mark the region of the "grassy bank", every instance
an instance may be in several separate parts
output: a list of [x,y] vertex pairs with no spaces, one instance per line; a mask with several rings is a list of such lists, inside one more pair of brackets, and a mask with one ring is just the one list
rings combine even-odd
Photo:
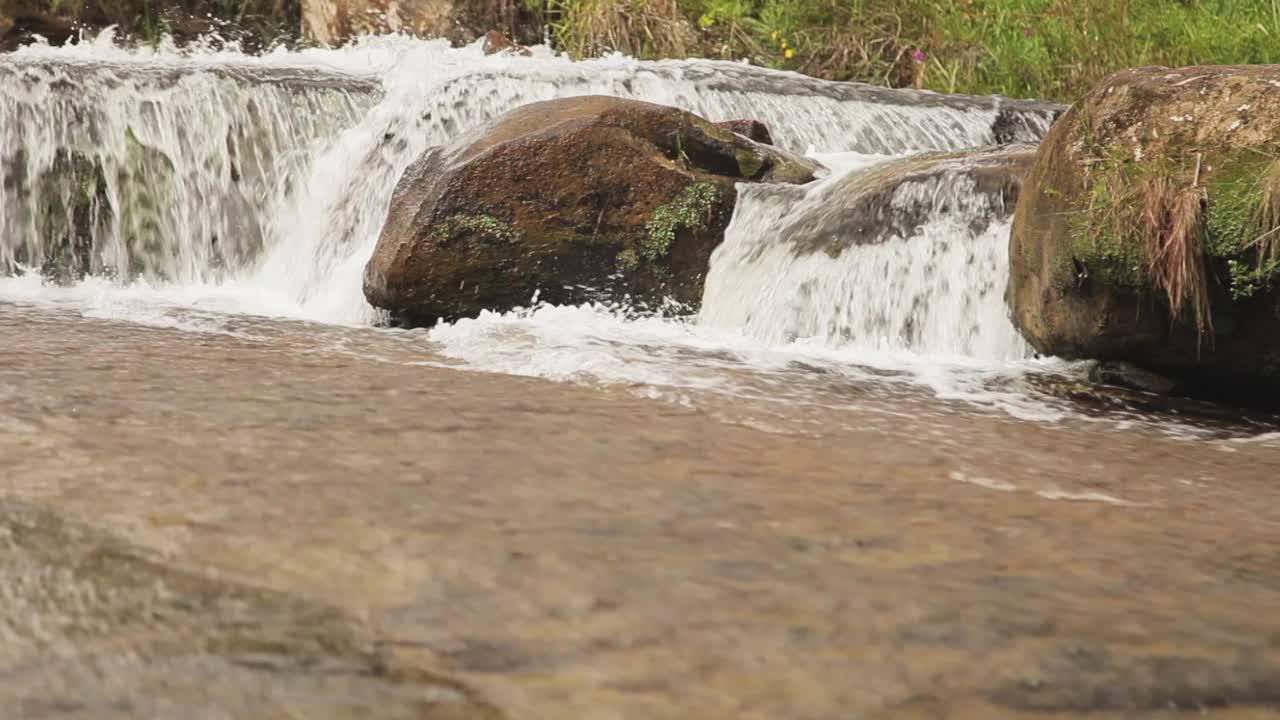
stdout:
[[[495,27],[526,41],[537,41],[545,27],[555,45],[579,58],[617,51],[644,58],[697,56],[739,60],[828,78],[959,92],[1072,101],[1111,71],[1132,66],[1280,62],[1280,0],[402,0],[396,5],[406,17],[422,6],[451,8],[450,27],[466,27],[454,40],[467,40]],[[299,39],[302,0],[0,0],[0,50],[38,33],[58,44],[82,29],[117,25],[123,37],[152,44],[168,34],[180,40],[213,31],[242,40],[248,50]]]
[[616,49],[642,57],[700,56],[739,59],[833,79],[850,79],[947,91],[1072,101],[1112,70],[1141,65],[1183,65],[1199,63],[1271,63],[1280,61],[1280,0],[528,0],[545,12],[555,43],[572,54],[585,57]]

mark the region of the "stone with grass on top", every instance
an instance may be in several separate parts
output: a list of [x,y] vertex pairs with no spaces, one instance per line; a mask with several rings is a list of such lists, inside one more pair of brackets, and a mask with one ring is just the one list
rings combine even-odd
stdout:
[[1010,297],[1015,324],[1038,351],[1068,357],[1126,361],[1176,377],[1180,390],[1271,402],[1280,396],[1280,66],[1204,66],[1178,69],[1142,68],[1113,74],[1062,117],[1043,142],[1018,205],[1010,248]]

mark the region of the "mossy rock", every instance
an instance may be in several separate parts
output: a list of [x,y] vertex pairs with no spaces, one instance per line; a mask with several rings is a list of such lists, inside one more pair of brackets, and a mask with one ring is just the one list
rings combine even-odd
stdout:
[[101,268],[95,241],[104,234],[111,220],[111,208],[106,196],[106,183],[101,162],[75,151],[59,150],[48,170],[36,177],[32,197],[39,198],[34,208],[39,236],[39,247],[29,247],[19,261],[23,265],[39,267],[42,274],[51,281],[60,284],[72,283]]
[[735,204],[737,182],[809,182],[820,167],[815,163],[761,143],[676,108],[617,98],[589,96],[536,103],[518,108],[444,146],[432,148],[408,168],[395,190],[386,224],[365,273],[365,295],[373,305],[389,310],[398,323],[420,325],[527,305],[533,297],[559,304],[601,300],[628,302],[634,306],[697,308],[711,252],[721,241]]
[[1010,247],[1010,299],[1015,323],[1038,351],[1066,357],[1129,361],[1182,379],[1183,386],[1214,394],[1268,394],[1280,384],[1280,265],[1277,224],[1280,212],[1280,68],[1272,66],[1145,68],[1116,73],[1070,109],[1055,125],[1040,147],[1017,208]]

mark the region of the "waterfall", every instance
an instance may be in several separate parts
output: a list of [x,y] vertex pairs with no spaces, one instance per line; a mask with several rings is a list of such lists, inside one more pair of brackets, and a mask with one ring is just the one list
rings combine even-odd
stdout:
[[0,92],[6,100],[0,111],[0,273],[22,266],[59,265],[59,269],[131,278],[142,277],[182,283],[210,281],[256,257],[274,238],[273,209],[288,203],[310,166],[313,147],[331,141],[343,127],[355,124],[373,102],[369,87],[329,85],[316,76],[303,80],[237,74],[233,68],[176,73],[84,62],[22,62],[0,62]]
[[[374,316],[360,293],[360,272],[379,234],[395,181],[418,154],[521,103],[572,95],[607,94],[675,105],[715,120],[754,118],[768,123],[778,143],[794,149],[890,154],[963,148],[1011,139],[1036,140],[1048,128],[1055,107],[990,98],[947,97],[925,92],[826,82],[737,63],[701,60],[645,62],[619,57],[577,63],[537,47],[533,57],[484,56],[478,46],[450,49],[445,42],[392,37],[369,38],[351,47],[251,57],[234,54],[125,51],[103,43],[66,48],[28,48],[0,59],[0,139],[7,150],[0,154],[0,275],[36,268],[67,282],[86,272],[127,281],[246,288],[289,300],[303,317],[332,322],[367,322]],[[766,240],[764,226],[749,230],[771,190],[750,187],[712,280],[725,277],[732,248]],[[859,331],[853,320],[782,321],[776,335]],[[914,268],[920,283],[969,257],[951,259],[938,240],[934,269]],[[795,266],[787,277],[815,293],[820,273]],[[995,228],[975,263],[994,273]],[[885,246],[877,274],[897,262],[915,262]],[[709,319],[728,323],[718,296],[709,289]],[[931,337],[928,323],[895,335]],[[917,293],[915,303],[949,301],[950,297]],[[846,275],[857,261],[852,254],[835,262]],[[752,328],[770,314],[759,310],[744,323]]]
[[734,217],[711,261],[699,320],[712,327],[740,329],[765,344],[778,345],[804,339],[828,346],[966,356],[988,360],[1009,360],[1029,357],[1030,349],[1008,319],[1004,296],[1008,267],[1009,207],[1002,206],[1000,198],[978,191],[963,162],[945,164],[925,177],[909,177],[893,187],[887,208],[877,208],[876,227],[892,227],[891,213],[924,219],[900,235],[890,231],[870,242],[851,242],[850,226],[862,218],[843,205],[851,193],[845,178],[888,163],[881,157],[838,158],[842,172],[803,188],[762,185],[741,187]]

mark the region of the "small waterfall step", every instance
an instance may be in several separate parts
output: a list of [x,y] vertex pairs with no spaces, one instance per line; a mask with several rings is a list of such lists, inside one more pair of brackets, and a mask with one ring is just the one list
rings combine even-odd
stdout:
[[845,173],[803,188],[744,187],[725,240],[712,257],[699,319],[714,327],[739,329],[771,345],[813,338],[825,345],[960,355],[996,360],[1026,358],[1029,349],[1010,323],[1004,300],[1009,222],[1035,147],[1017,145],[962,153],[932,153],[900,158],[844,158]]

